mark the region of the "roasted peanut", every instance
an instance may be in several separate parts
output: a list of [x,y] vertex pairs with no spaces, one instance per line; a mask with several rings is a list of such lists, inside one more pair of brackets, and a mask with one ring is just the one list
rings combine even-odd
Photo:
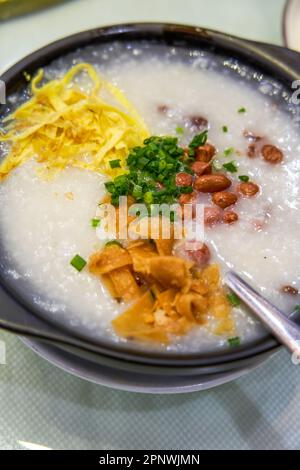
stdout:
[[223,216],[223,222],[227,224],[232,224],[238,221],[239,217],[238,218],[238,214],[233,211],[227,211],[229,212],[225,212]]
[[295,296],[299,294],[299,293],[298,289],[295,288],[289,285],[287,286],[283,286],[281,290],[282,290],[283,293]]
[[282,162],[283,160],[283,154],[281,150],[276,147],[272,145],[264,145],[262,149],[262,154],[265,160],[269,163],[274,164],[278,164]]
[[216,224],[222,221],[222,215],[223,217],[222,211],[220,208],[216,207],[205,207],[204,210],[204,221],[205,225],[211,226]]
[[205,244],[203,244],[201,248],[196,250],[189,251],[189,254],[194,262],[199,266],[203,266],[207,264],[209,261],[211,257],[211,254],[209,249],[207,245]]
[[222,174],[213,174],[209,175],[204,175],[200,176],[196,179],[194,184],[194,188],[200,192],[207,193],[212,193],[226,190],[228,188],[231,186],[231,180]]
[[208,127],[208,120],[205,118],[199,115],[195,115],[193,116],[189,116],[189,118],[188,118],[191,125],[199,130],[207,129]]
[[256,195],[259,191],[259,187],[257,184],[250,182],[238,184],[237,190],[243,195],[247,197],[252,197]]
[[195,202],[196,202],[197,197],[197,193],[195,191],[189,194],[184,194],[180,195],[179,199],[179,203],[182,205],[187,204],[191,204]]
[[254,158],[258,156],[257,148],[255,144],[250,144],[248,147],[247,156],[250,158]]
[[175,180],[177,186],[191,186],[193,183],[193,178],[190,174],[182,172],[183,173],[178,173]]
[[224,209],[236,203],[238,198],[236,194],[231,192],[221,191],[223,192],[218,192],[213,194],[212,199],[213,203],[220,207],[220,208]]
[[200,176],[204,174],[211,174],[212,170],[212,167],[210,163],[200,162],[202,161],[197,161],[192,164],[191,168],[197,176]]
[[157,106],[157,111],[161,114],[165,114],[169,111],[169,107],[166,105],[162,104]]
[[211,162],[212,159],[216,153],[216,151],[215,147],[211,144],[205,144],[205,145],[197,147],[195,151],[195,158],[198,162],[199,161],[207,163]]

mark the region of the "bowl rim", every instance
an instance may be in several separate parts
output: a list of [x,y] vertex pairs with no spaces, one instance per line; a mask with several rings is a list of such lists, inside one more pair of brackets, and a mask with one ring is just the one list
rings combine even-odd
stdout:
[[[23,74],[25,70],[32,75],[38,68],[48,65],[55,59],[77,49],[93,44],[115,41],[145,40],[154,39],[165,44],[177,44],[196,45],[230,53],[231,57],[238,57],[258,69],[268,70],[268,74],[279,73],[277,80],[286,84],[298,77],[299,71],[289,63],[285,63],[282,55],[283,49],[277,46],[269,46],[265,44],[238,38],[234,36],[200,27],[168,23],[148,23],[128,23],[96,28],[73,34],[53,42],[31,53],[13,65],[0,77],[6,84],[8,92],[13,92],[18,87],[24,87],[28,84]],[[176,367],[190,365],[204,366],[228,363],[250,358],[278,349],[279,344],[273,337],[268,334],[263,338],[231,350],[225,350],[209,353],[180,353],[172,351],[143,351],[131,347],[126,343],[115,343],[97,339],[96,344],[102,348],[104,355],[128,361],[146,364],[154,364],[172,366]],[[4,278],[3,273],[0,271],[0,281],[2,286],[15,302],[57,328],[77,337],[86,339],[86,335],[81,334],[49,317],[45,318],[39,314],[39,309],[31,303],[21,298],[20,292]]]

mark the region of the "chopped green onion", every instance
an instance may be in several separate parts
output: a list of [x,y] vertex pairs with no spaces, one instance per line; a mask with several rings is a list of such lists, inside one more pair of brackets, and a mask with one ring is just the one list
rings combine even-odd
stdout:
[[[181,146],[178,145],[178,138],[169,136],[163,137],[153,136],[145,140],[142,146],[132,148],[127,157],[126,162],[128,169],[128,173],[119,176],[110,181],[105,183],[105,187],[111,195],[111,203],[115,206],[119,206],[119,197],[132,195],[137,202],[144,202],[148,206],[155,204],[172,204],[178,199],[181,193],[179,188],[176,184],[176,175],[181,172],[192,173],[190,165],[194,160],[195,147],[204,145],[207,139],[207,131],[194,137],[190,145],[189,150],[191,158],[189,159]],[[185,191],[191,192],[190,188]],[[161,183],[158,188],[158,183]]]
[[228,148],[227,147],[224,151],[224,156],[229,157],[227,156],[231,156],[234,152],[236,150],[232,147]]
[[91,226],[94,228],[98,227],[98,226],[100,223],[100,219],[94,218],[92,219],[91,220]]
[[78,272],[82,271],[84,267],[85,267],[87,263],[80,255],[76,255],[71,261],[70,263]]
[[240,346],[241,342],[241,341],[240,337],[237,337],[233,338],[229,338],[228,341],[228,345],[231,347],[236,347]]
[[108,192],[112,192],[114,190],[115,186],[114,182],[110,181],[109,182],[105,182],[105,187]]
[[176,133],[180,135],[183,135],[184,134],[184,130],[183,127],[178,126],[176,129]]
[[228,127],[227,126],[223,126],[222,129],[224,133],[228,133]]
[[246,108],[243,107],[239,109],[238,112],[239,113],[241,114],[246,113]]
[[300,312],[300,305],[296,305],[293,310],[292,312],[295,316],[297,313],[297,316]]
[[122,247],[122,245],[119,241],[115,240],[111,240],[113,241],[108,241],[105,245],[105,247],[107,247],[115,245]]
[[154,199],[153,193],[149,191],[144,194],[144,202],[147,204],[152,204]]
[[227,298],[229,302],[233,307],[237,307],[240,306],[240,302],[241,303],[239,298],[236,294],[232,293],[231,293],[227,295]]
[[239,180],[243,182],[249,182],[249,178],[250,180],[249,176],[245,175],[241,175],[240,177],[239,175]]
[[171,223],[175,222],[176,219],[177,221],[177,214],[173,211],[171,212],[170,213],[170,222],[173,222]]
[[183,194],[191,194],[193,191],[193,187],[191,186],[185,186],[180,187],[180,193]]
[[116,159],[118,160],[113,160],[109,161],[109,162],[111,169],[119,168],[121,167],[120,163],[120,159]]
[[133,191],[132,194],[135,199],[141,199],[143,195],[143,190],[142,186],[138,185],[134,185]]
[[189,148],[192,150],[196,149],[197,147],[202,146],[206,144],[208,135],[208,131],[207,130],[203,132],[202,133],[195,136],[194,137],[189,145]]
[[233,161],[230,162],[225,164],[223,164],[223,168],[229,172],[232,173],[236,173],[238,170],[236,163]]

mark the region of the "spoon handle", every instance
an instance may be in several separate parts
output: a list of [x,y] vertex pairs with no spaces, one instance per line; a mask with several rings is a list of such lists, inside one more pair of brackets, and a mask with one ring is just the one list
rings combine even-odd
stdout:
[[289,351],[299,359],[300,357],[300,327],[274,306],[251,287],[239,276],[233,272],[228,272],[225,277],[225,282],[230,289],[252,310],[265,326]]

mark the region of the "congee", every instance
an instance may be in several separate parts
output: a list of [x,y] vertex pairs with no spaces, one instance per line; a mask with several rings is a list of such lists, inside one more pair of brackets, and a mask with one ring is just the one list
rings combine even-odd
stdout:
[[262,334],[262,329],[233,293],[227,290],[223,282],[224,272],[234,269],[287,314],[299,303],[300,273],[300,139],[290,109],[289,96],[282,85],[234,60],[211,56],[208,52],[152,45],[115,43],[111,45],[89,47],[58,60],[31,77],[24,69],[29,88],[9,97],[1,122],[0,206],[2,257],[2,275],[19,287],[46,314],[92,336],[147,347],[183,351],[199,351],[239,346]]

